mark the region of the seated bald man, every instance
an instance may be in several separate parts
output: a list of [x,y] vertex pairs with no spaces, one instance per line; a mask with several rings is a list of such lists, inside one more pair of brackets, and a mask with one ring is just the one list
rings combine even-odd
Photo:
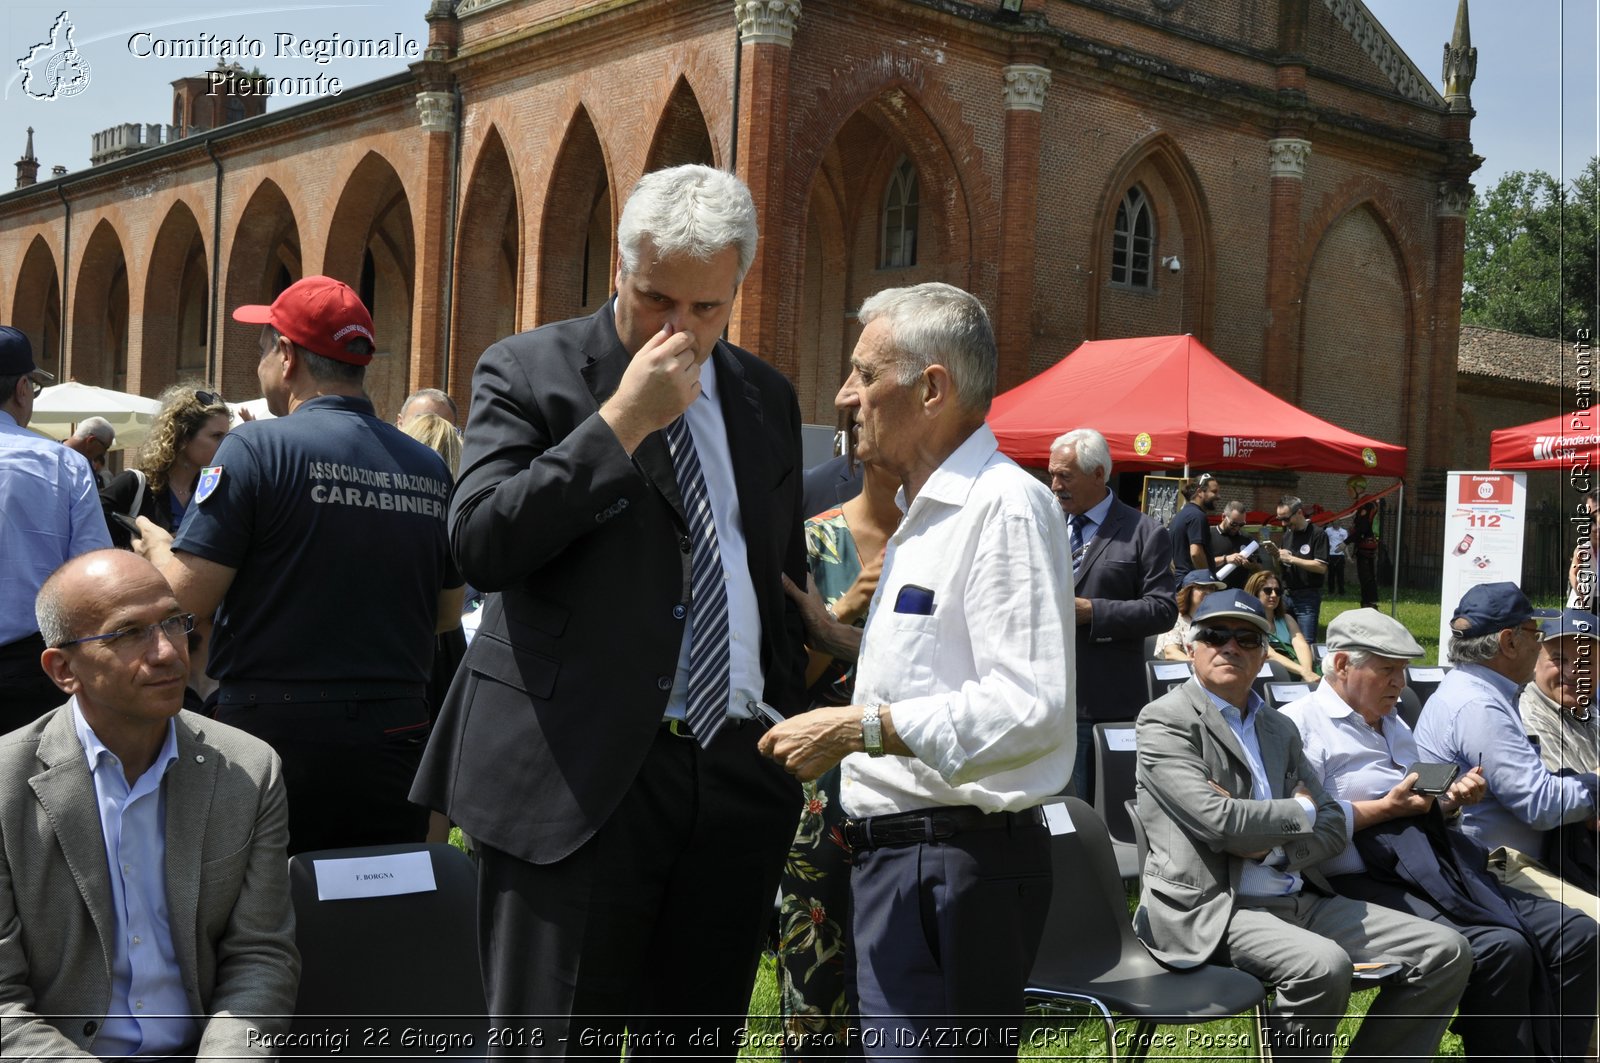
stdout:
[[278,758],[265,743],[234,729],[181,710],[194,616],[182,613],[171,588],[150,563],[128,552],[104,549],[65,563],[41,587],[34,609],[46,647],[40,662],[67,702],[0,741],[0,1058],[269,1057],[294,1008],[299,970],[286,866],[287,806]]

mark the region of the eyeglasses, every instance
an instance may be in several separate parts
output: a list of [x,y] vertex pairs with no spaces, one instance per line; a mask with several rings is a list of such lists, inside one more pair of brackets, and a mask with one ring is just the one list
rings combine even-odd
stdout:
[[1278,587],[1262,587],[1259,593],[1262,595],[1273,595],[1275,596],[1281,594],[1281,589]]
[[1258,649],[1266,643],[1266,636],[1259,631],[1202,627],[1191,631],[1192,640],[1217,648],[1225,647],[1230,641],[1236,642],[1241,649],[1251,650]]
[[197,619],[193,613],[182,613],[149,625],[131,626],[112,632],[84,637],[57,643],[55,648],[63,648],[84,643],[99,641],[116,650],[137,647],[141,649],[148,647],[155,632],[159,629],[174,646],[179,645],[179,640],[193,632]]
[[33,398],[37,398],[41,394],[44,389],[44,385],[37,380],[30,376],[27,379],[30,386]]
[[195,400],[204,407],[209,407],[223,404],[220,395],[213,392],[201,390],[197,390],[194,394]]

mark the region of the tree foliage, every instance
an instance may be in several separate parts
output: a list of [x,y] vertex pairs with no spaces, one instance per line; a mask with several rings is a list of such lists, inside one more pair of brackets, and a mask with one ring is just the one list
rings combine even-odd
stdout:
[[1580,328],[1594,329],[1597,309],[1597,214],[1600,210],[1600,158],[1592,158],[1579,177],[1565,187],[1545,171],[1509,172],[1485,193],[1475,196],[1467,215],[1462,304],[1462,321],[1535,336],[1572,340]]

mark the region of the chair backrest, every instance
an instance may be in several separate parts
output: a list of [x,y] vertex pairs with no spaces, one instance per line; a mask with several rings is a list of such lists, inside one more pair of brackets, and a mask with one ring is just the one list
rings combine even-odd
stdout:
[[1093,806],[1105,823],[1112,838],[1130,844],[1134,841],[1133,829],[1128,820],[1124,802],[1134,796],[1137,759],[1135,743],[1135,724],[1131,722],[1097,723],[1093,728],[1095,775]]
[[1031,981],[1046,984],[1081,980],[1112,969],[1127,956],[1136,954],[1156,966],[1134,936],[1123,885],[1107,829],[1092,807],[1075,797],[1062,798],[1074,829],[1051,837],[1051,850],[1053,877],[1052,898]]
[[1266,702],[1269,707],[1278,708],[1306,696],[1313,690],[1309,684],[1302,682],[1268,682],[1266,690]]
[[[428,1054],[482,1056],[488,1023],[476,947],[476,866],[464,853],[446,844],[415,844],[318,851],[298,854],[290,860],[291,895],[296,914],[296,941],[303,960],[293,1031],[319,1031],[329,1024],[316,1016],[405,1016],[404,1025],[427,1035]],[[391,856],[421,852],[429,856],[435,887],[432,891],[345,899],[320,900],[316,866],[323,861]],[[350,1044],[348,1054],[396,1055],[400,1050],[392,1038],[386,1046]],[[466,1039],[444,1035],[471,1035],[468,1045],[450,1043]]]
[[1396,710],[1409,727],[1414,730],[1423,707],[1422,702],[1413,688],[1408,685],[1402,689],[1397,705]]
[[1193,670],[1190,662],[1155,659],[1146,661],[1146,671],[1149,699],[1153,701],[1175,688],[1187,682]]
[[1148,838],[1137,812],[1137,803],[1136,798],[1129,798],[1124,803],[1124,809],[1132,828],[1134,836],[1137,856],[1137,864],[1141,875],[1148,856],[1149,847]]
[[1252,684],[1253,691],[1264,699],[1266,698],[1268,685],[1273,683],[1290,681],[1291,677],[1287,669],[1279,663],[1270,659],[1265,661]]
[[1447,665],[1412,665],[1407,668],[1407,684],[1416,694],[1421,705],[1425,705],[1442,681],[1451,666]]

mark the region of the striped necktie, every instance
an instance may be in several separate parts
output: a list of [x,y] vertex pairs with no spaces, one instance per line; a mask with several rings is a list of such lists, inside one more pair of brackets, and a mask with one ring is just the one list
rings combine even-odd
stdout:
[[1085,550],[1085,545],[1083,541],[1083,530],[1088,518],[1082,515],[1074,514],[1069,517],[1070,546],[1074,571],[1075,576],[1078,573]]
[[729,700],[729,642],[728,603],[723,566],[705,480],[685,416],[680,416],[666,428],[666,435],[692,540],[691,615],[692,620],[687,701],[685,709],[686,722],[699,745],[707,749],[724,723]]

